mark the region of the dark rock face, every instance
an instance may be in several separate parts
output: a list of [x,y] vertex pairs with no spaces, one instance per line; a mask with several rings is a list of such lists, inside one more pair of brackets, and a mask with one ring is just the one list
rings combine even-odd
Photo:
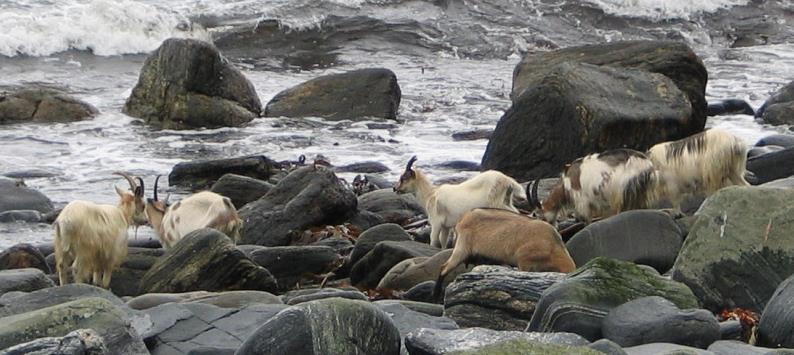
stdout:
[[0,270],[28,268],[36,268],[48,274],[52,272],[45,259],[45,257],[38,248],[32,245],[23,243],[12,246],[0,253]]
[[170,293],[202,290],[210,291],[245,290],[256,290],[272,292],[276,290],[276,282],[272,275],[265,269],[257,265],[236,248],[231,240],[222,233],[209,228],[198,230],[190,233],[166,253],[143,277],[140,284],[141,293]]
[[709,103],[707,107],[707,116],[727,115],[734,114],[743,114],[753,116],[755,115],[755,111],[750,104],[743,100],[739,99],[729,99],[719,102]]
[[483,139],[490,139],[494,131],[490,129],[479,129],[477,130],[457,132],[453,133],[452,136],[453,140],[458,141],[463,141]]
[[[46,213],[53,210],[52,201],[40,192],[29,188],[20,182],[12,183],[5,182],[0,184],[0,212],[16,210],[34,210],[42,213]],[[5,179],[4,179],[1,181],[10,181]]]
[[708,76],[705,66],[692,49],[682,42],[666,41],[618,41],[610,43],[565,48],[559,50],[528,55],[514,68],[512,97],[514,103],[518,97],[542,77],[544,69],[549,68],[566,61],[577,61],[594,65],[629,68],[635,68],[664,75],[672,80],[679,89],[685,93],[691,105],[690,130],[681,132],[684,137],[698,132],[704,129],[706,108],[705,92]]
[[615,308],[604,318],[602,327],[604,337],[611,340],[624,347],[660,342],[673,343],[701,348],[705,348],[715,341],[720,340],[720,328],[716,318],[707,310],[681,310],[671,302],[661,297],[653,296],[636,299]]
[[336,172],[366,173],[365,174],[381,173],[390,171],[389,167],[388,167],[382,163],[375,161],[368,161],[366,162],[354,163],[342,166],[333,167]]
[[148,354],[146,347],[137,332],[132,327],[127,314],[119,309],[107,299],[89,297],[28,312],[0,318],[0,349],[31,341],[41,337],[57,337],[64,336],[75,330],[90,328],[95,330],[102,338],[110,353],[119,354]]
[[791,147],[747,159],[747,169],[755,175],[756,179],[755,184],[762,184],[774,180],[791,176],[794,176],[794,147]]
[[523,272],[500,266],[477,266],[473,271],[459,275],[457,279],[447,287],[444,302],[445,309],[444,315],[454,320],[462,327],[481,327],[498,330],[524,330],[533,313],[543,291],[564,278],[565,274],[555,273]]
[[719,191],[706,200],[696,215],[696,219],[673,267],[672,278],[689,286],[705,308],[715,312],[728,308],[740,307],[757,312],[762,310],[779,284],[794,271],[794,208],[791,204],[794,191],[784,189],[753,187],[728,187]]
[[369,252],[379,243],[383,241],[410,241],[411,239],[407,232],[405,232],[403,228],[396,224],[390,223],[386,223],[375,226],[362,233],[357,240],[350,257],[350,263],[354,265],[357,262],[365,255]]
[[32,87],[28,88],[16,88],[8,92],[0,92],[0,124],[5,124],[25,122],[72,122],[90,118],[98,114],[98,110],[91,105],[56,89],[39,87]]
[[[405,260],[397,264],[389,270],[377,286],[378,289],[401,290],[408,290],[421,283],[427,281],[433,281],[437,279],[440,272],[442,264],[448,260],[452,253],[452,249],[446,249],[430,257],[419,257]],[[450,283],[455,280],[457,276],[465,272],[471,271],[472,267],[461,264],[450,272],[445,278],[443,283],[445,288]]]
[[213,160],[202,160],[183,162],[174,166],[168,177],[169,185],[187,187],[193,190],[197,190],[207,188],[211,186],[223,176],[227,174],[235,174],[245,176],[256,179],[265,180],[275,173],[275,162],[264,156],[246,156],[234,158]]
[[[410,354],[437,355],[473,350],[485,346],[513,340],[522,340],[535,343],[574,346],[588,345],[588,341],[580,336],[570,333],[552,333],[505,331],[498,331],[481,328],[469,328],[454,330],[430,329],[420,329],[409,334],[405,339],[406,347]],[[501,352],[501,354],[510,354],[515,352]],[[517,352],[530,354],[536,352]]]
[[262,180],[245,176],[229,173],[231,174],[225,174],[217,181],[212,186],[211,191],[230,198],[237,209],[241,208],[246,204],[256,200],[265,195],[274,185]]
[[603,256],[650,266],[663,273],[671,268],[677,256],[686,233],[673,219],[668,213],[652,210],[636,210],[624,212],[610,218],[592,223],[576,234],[566,243],[566,247],[577,265],[583,265],[597,256]]
[[332,171],[321,167],[306,166],[293,171],[283,179],[263,197],[243,207],[239,213],[244,222],[241,244],[255,244],[265,246],[288,246],[292,240],[291,233],[299,233],[312,226],[331,225],[341,224],[354,215],[357,208],[357,200],[353,192],[346,188]]
[[435,281],[425,281],[413,287],[407,291],[403,295],[403,299],[412,301],[421,302],[425,302],[429,303],[433,302],[437,302],[433,294],[435,287]]
[[[747,157],[752,158],[766,154],[782,150],[785,148],[773,145],[768,145],[766,146],[754,147],[748,150]],[[756,182],[753,180],[748,180],[751,184]]]
[[387,188],[366,193],[358,197],[359,208],[376,214],[382,217],[385,222],[390,223],[403,224],[410,219],[425,213],[424,209],[412,194],[396,194],[391,188]]
[[355,286],[361,288],[374,289],[390,269],[400,262],[404,260],[416,257],[435,255],[441,250],[426,244],[412,241],[385,241],[377,244],[374,248],[358,261],[354,264],[350,274],[350,282]]
[[398,354],[400,350],[400,332],[388,315],[377,307],[367,302],[334,298],[309,302],[294,306],[281,312],[257,329],[242,345],[238,351],[238,355],[255,354],[386,354]]
[[788,124],[794,123],[792,119],[794,116],[794,81],[781,88],[765,101],[763,105],[756,111],[756,117],[760,118],[765,122],[773,125]]
[[140,282],[143,277],[160,258],[166,252],[162,249],[157,249],[133,247],[129,247],[126,260],[122,263],[118,269],[114,270],[110,285],[111,291],[118,296],[136,296],[140,294]]
[[786,148],[790,147],[794,147],[794,135],[788,134],[775,134],[760,139],[755,145],[756,147],[771,146],[778,146]]
[[566,164],[586,154],[617,148],[628,148],[644,151],[656,143],[683,138],[689,133],[701,130],[704,121],[694,122],[692,118],[692,108],[685,94],[666,76],[637,69],[602,67],[587,64],[566,62],[544,71],[545,75],[531,85],[518,97],[499,121],[489,142],[482,160],[482,169],[495,169],[520,180],[557,176]]
[[11,211],[0,212],[0,223],[20,222],[35,223],[42,222],[44,217],[39,211],[33,210],[11,210]]
[[457,324],[451,319],[444,317],[438,317],[415,311],[410,309],[401,303],[393,302],[376,302],[375,305],[389,315],[400,332],[401,339],[404,349],[404,339],[410,333],[422,329],[432,329],[453,330],[458,329]]
[[378,68],[356,70],[340,74],[334,74],[319,77],[278,93],[266,106],[264,115],[268,117],[308,117],[312,116],[321,117],[331,120],[342,120],[347,119],[356,120],[372,117],[395,119],[400,102],[401,94],[396,76],[392,71],[387,69]]
[[4,270],[0,271],[0,295],[13,291],[29,292],[55,286],[54,282],[50,279],[39,269],[28,268],[24,269]]
[[124,106],[123,112],[131,116],[144,119],[148,124],[167,129],[183,129],[205,127],[241,126],[259,115],[261,108],[261,104],[253,86],[245,77],[224,58],[212,44],[192,39],[172,39],[167,40],[147,58],[142,68],[138,82]]
[[791,275],[779,285],[767,304],[762,313],[758,329],[758,344],[763,346],[776,347],[794,348],[794,332],[792,332],[792,324],[794,324],[794,275]]
[[293,286],[307,276],[321,275],[332,271],[342,265],[343,259],[333,248],[322,246],[287,246],[285,247],[262,247],[252,251],[250,255],[251,260],[268,270],[275,278],[280,289],[284,290]]
[[567,276],[568,277],[545,290],[537,304],[536,309],[527,328],[528,331],[566,331],[578,334],[590,340],[596,340],[602,337],[601,327],[603,318],[614,308],[628,301],[647,296],[661,296],[671,301],[681,308],[698,308],[697,299],[685,285],[668,279],[635,264],[602,257],[597,257]]
[[91,329],[80,329],[71,332],[62,337],[47,337],[38,339],[2,350],[3,355],[41,354],[76,355],[97,355],[108,354],[109,351],[102,338],[97,332]]

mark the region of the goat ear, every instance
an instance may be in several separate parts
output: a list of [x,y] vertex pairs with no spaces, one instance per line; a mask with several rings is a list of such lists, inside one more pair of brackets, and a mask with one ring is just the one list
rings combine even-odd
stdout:
[[117,194],[121,197],[123,197],[125,193],[125,192],[116,185],[114,185],[115,190]]

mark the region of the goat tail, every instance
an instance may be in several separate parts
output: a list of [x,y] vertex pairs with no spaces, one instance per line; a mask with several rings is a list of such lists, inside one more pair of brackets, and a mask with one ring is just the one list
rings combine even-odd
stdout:
[[55,234],[54,243],[61,246],[63,252],[69,252],[72,243],[71,242],[69,237],[72,233],[64,232],[64,228],[68,227],[68,222],[62,221],[56,219],[56,221],[52,223],[54,228]]

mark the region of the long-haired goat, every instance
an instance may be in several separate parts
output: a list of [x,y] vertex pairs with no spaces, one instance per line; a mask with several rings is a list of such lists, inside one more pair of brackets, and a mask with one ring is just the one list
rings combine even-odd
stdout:
[[117,186],[114,187],[121,200],[117,206],[100,204],[76,199],[65,206],[53,224],[55,232],[54,240],[57,272],[61,286],[68,283],[67,269],[71,267],[75,283],[80,283],[91,278],[93,284],[108,289],[113,270],[121,264],[127,255],[127,228],[132,225],[140,225],[146,222],[143,199],[144,189],[143,181],[139,178],[140,185],[136,185],[134,179],[126,173],[114,172],[114,174],[122,176],[129,182],[132,191],[124,191]]
[[561,211],[573,210],[577,219],[590,223],[595,216],[604,217],[613,215],[626,210],[646,208],[656,200],[657,173],[651,160],[641,152],[628,149],[616,149],[586,156],[578,159],[565,167],[559,183],[554,186],[548,197],[541,202],[537,197],[538,180],[527,186],[530,203],[542,211],[544,219],[551,223],[556,223],[558,215]]
[[420,171],[411,168],[416,159],[414,155],[407,163],[406,168],[399,181],[394,187],[394,191],[400,193],[413,193],[421,204],[425,207],[431,227],[431,245],[445,248],[449,237],[454,230],[455,226],[462,216],[471,209],[484,207],[493,208],[499,208],[517,212],[513,204],[513,197],[527,199],[524,190],[515,180],[495,170],[489,170],[481,173],[459,184],[445,184],[438,186],[433,186],[426,176]]
[[501,209],[477,208],[465,213],[456,226],[457,242],[449,259],[443,264],[433,293],[435,300],[439,298],[444,277],[462,263],[473,257],[483,257],[490,260],[518,267],[520,271],[555,272],[567,273],[575,270],[576,266],[556,229],[548,223],[513,212]]
[[687,194],[703,192],[707,197],[723,187],[735,185],[745,186],[750,185],[744,178],[747,156],[747,146],[738,138],[723,130],[717,129],[711,129],[680,140],[654,145],[647,153],[660,175],[660,197],[666,197],[676,209],[680,209],[681,202]]
[[155,180],[153,195],[153,199],[147,199],[146,206],[146,212],[149,222],[156,231],[164,248],[168,249],[174,245],[186,235],[193,231],[204,228],[213,228],[225,234],[237,243],[240,239],[243,223],[230,199],[213,192],[205,191],[194,194],[170,206],[167,201],[158,201],[157,190],[160,176],[158,175]]

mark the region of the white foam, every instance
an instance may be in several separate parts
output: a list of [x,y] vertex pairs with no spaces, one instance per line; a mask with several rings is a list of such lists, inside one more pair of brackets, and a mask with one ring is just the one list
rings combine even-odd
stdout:
[[51,4],[28,5],[17,10],[12,9],[0,12],[0,21],[3,25],[3,31],[0,35],[0,55],[9,56],[27,55],[32,56],[44,56],[68,50],[89,50],[98,55],[105,56],[148,52],[155,49],[163,40],[172,37],[186,37],[209,38],[204,30],[191,25],[189,21],[181,15],[163,8],[131,0],[64,0]]
[[606,12],[615,15],[624,17],[645,18],[653,20],[684,19],[688,19],[695,15],[714,12],[718,10],[747,4],[750,0],[700,0],[696,1],[686,0],[584,0],[587,2],[596,5]]

